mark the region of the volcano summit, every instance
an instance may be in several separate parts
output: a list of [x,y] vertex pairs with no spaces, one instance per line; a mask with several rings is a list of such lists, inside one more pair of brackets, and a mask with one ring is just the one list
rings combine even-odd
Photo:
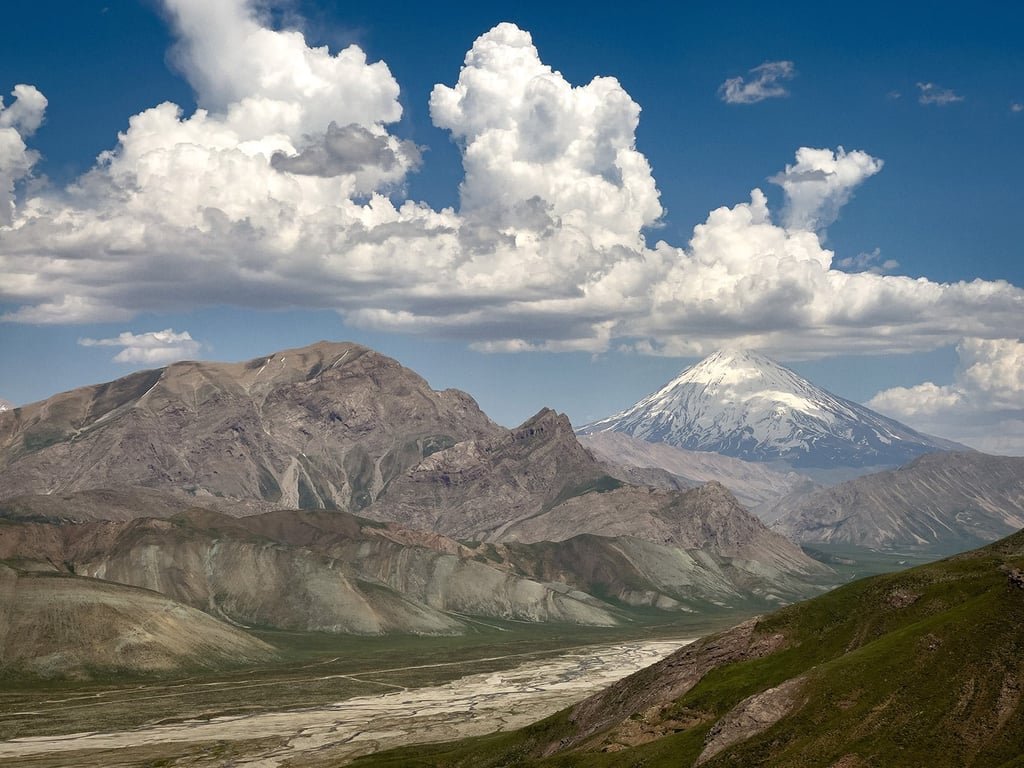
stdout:
[[626,410],[578,429],[581,436],[609,431],[625,433],[654,443],[664,443],[683,449],[713,452],[750,461],[780,462],[797,469],[863,468],[897,466],[932,451],[965,450],[961,445],[921,433],[858,404],[828,392],[756,351],[719,351],[683,371],[674,380]]

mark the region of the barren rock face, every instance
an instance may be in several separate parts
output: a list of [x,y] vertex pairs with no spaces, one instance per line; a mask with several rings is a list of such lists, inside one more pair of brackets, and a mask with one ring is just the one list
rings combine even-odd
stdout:
[[604,487],[614,487],[622,484],[606,475],[604,468],[577,441],[567,418],[548,409],[544,409],[517,429],[503,431],[487,438],[463,442],[425,458],[391,483],[375,505],[364,513],[378,519],[399,521],[412,527],[433,530],[462,539],[500,540],[509,526],[552,508],[566,498]]
[[134,374],[114,382],[80,389],[0,414],[0,497],[133,485],[176,489],[242,499],[259,499],[287,507],[360,509],[371,503],[389,481],[425,456],[462,440],[496,435],[501,432],[466,394],[452,390],[434,392],[423,379],[391,359],[358,345],[323,343],[241,363],[177,363],[166,368]]
[[575,593],[475,559],[473,551],[446,537],[367,522],[338,511],[281,511],[237,519],[197,507],[171,518],[73,523],[5,518],[0,526],[0,558],[16,561],[20,569],[77,575],[145,588],[235,624],[296,630],[362,634],[405,632],[424,634],[459,634],[466,626],[455,614],[488,616],[527,621],[611,625],[617,623],[612,607],[582,592]]
[[802,677],[789,680],[775,687],[751,696],[741,702],[711,728],[705,741],[705,747],[694,765],[700,766],[733,744],[743,741],[766,730],[794,710],[800,701],[800,694],[804,681]]
[[687,450],[664,443],[651,442],[622,432],[606,431],[580,435],[580,442],[599,458],[613,464],[646,469],[657,468],[665,471],[689,488],[714,480],[722,483],[746,509],[753,511],[763,505],[770,505],[794,491],[812,484],[810,479],[797,473],[778,471],[764,464],[742,460],[713,452]]
[[998,539],[1024,527],[1024,457],[992,456],[973,452],[929,454],[897,470],[876,473],[807,494],[796,494],[777,503],[771,514],[776,519],[773,529],[797,541],[853,544],[872,547],[907,546],[930,547],[941,553],[956,552]]

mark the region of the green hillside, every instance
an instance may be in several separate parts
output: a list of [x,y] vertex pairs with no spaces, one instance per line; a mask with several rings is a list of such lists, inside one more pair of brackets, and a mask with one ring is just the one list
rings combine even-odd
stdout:
[[[1024,532],[986,547],[906,571],[865,579],[697,643],[580,704],[521,731],[450,744],[417,747],[364,758],[358,766],[685,766],[769,766],[983,768],[1024,767]],[[718,733],[736,741],[701,759],[707,743]]]

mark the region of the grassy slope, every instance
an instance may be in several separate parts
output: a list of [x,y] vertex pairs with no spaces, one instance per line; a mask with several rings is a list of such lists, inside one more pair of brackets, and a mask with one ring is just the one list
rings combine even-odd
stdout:
[[692,766],[712,725],[744,698],[802,674],[807,675],[801,706],[768,730],[721,753],[706,766],[928,766],[932,768],[1021,766],[1024,747],[1024,590],[1007,578],[1010,570],[1024,567],[1024,537],[1022,533],[975,552],[898,573],[862,580],[810,601],[781,610],[761,620],[756,633],[766,636],[781,632],[788,639],[784,648],[764,658],[717,668],[681,698],[644,717],[645,722],[673,733],[641,746],[607,754],[599,751],[620,738],[612,731],[574,751],[541,759],[539,753],[573,731],[566,711],[518,732],[458,743],[387,753],[359,761],[359,766]]

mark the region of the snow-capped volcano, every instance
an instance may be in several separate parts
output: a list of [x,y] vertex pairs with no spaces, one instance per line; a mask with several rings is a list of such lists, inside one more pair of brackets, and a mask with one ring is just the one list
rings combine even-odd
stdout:
[[614,431],[691,450],[710,451],[752,461],[782,461],[793,467],[823,468],[897,466],[920,455],[937,450],[966,450],[962,445],[923,434],[860,405],[827,392],[758,352],[744,351],[719,351],[685,370],[666,386],[624,411],[578,429],[580,434]]

